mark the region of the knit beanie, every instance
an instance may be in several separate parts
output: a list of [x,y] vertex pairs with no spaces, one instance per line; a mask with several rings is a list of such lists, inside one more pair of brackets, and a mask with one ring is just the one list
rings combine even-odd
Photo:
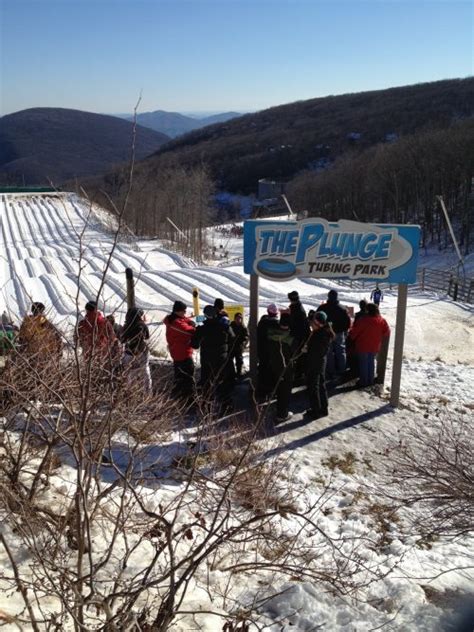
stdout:
[[317,311],[312,318],[322,324],[326,324],[328,319],[327,314],[323,311]]
[[176,300],[173,305],[173,312],[185,311],[187,308],[186,304],[183,302],[179,300]]

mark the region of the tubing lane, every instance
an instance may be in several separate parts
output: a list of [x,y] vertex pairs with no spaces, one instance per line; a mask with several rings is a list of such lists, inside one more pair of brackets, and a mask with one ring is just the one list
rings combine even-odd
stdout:
[[198,284],[202,283],[216,290],[216,292],[232,301],[240,303],[244,302],[248,303],[249,299],[249,295],[240,291],[234,290],[224,283],[214,278],[210,274],[203,275],[202,273],[192,270],[187,270],[183,271],[173,271],[172,275],[185,275],[186,278],[195,279]]
[[46,249],[42,246],[37,243],[37,238],[38,230],[35,231],[32,225],[32,221],[29,214],[25,214],[24,219],[25,219],[25,223],[29,233],[31,246],[27,247],[31,258],[37,258],[48,254]]
[[[39,204],[49,213],[52,220],[58,227],[58,229],[63,235],[67,234],[69,237],[69,242],[77,246],[79,239],[70,222],[66,222],[64,216],[67,212],[66,208],[56,199],[56,204],[50,197],[45,199],[40,199]],[[61,204],[61,210],[65,212],[60,212],[58,206]]]
[[51,216],[42,204],[37,203],[35,207],[42,220],[43,225],[46,229],[56,248],[59,243],[63,253],[66,253],[70,256],[74,257],[77,253],[74,240],[72,247],[70,244],[70,236],[61,231],[57,223],[53,220]]
[[[126,305],[126,288],[117,281],[109,277],[106,277],[105,282],[105,286],[118,298],[120,303]],[[141,307],[144,309],[155,309],[155,304],[142,300],[139,301]],[[102,276],[97,273],[93,273],[93,276],[97,277],[100,283]]]
[[[169,284],[184,291],[191,296],[192,290],[195,285],[195,282],[185,282],[181,279],[176,277],[171,273],[167,272],[150,272],[151,275],[157,276],[165,281]],[[202,300],[208,303],[213,303],[215,298],[216,297],[209,294],[205,290],[200,293]],[[178,291],[174,292],[174,288],[171,292],[170,300],[174,301],[178,298],[182,298],[182,292]]]
[[15,296],[13,297],[15,301],[20,315],[26,314],[28,310],[28,306],[24,297],[25,292],[14,272],[14,266],[11,253],[11,246],[13,246],[10,232],[10,242],[8,241],[7,232],[7,227],[9,228],[8,216],[13,212],[9,207],[9,204],[5,196],[2,196],[3,203],[2,208],[2,221],[1,223],[3,238],[5,246],[4,251],[5,252],[8,265],[10,278],[13,284]]

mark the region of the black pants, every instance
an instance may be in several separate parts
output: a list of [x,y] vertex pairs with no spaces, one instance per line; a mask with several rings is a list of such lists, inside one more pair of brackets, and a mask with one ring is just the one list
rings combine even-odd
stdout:
[[212,401],[215,397],[226,405],[231,403],[231,397],[235,379],[235,373],[232,359],[229,357],[219,357],[208,360],[201,358],[201,377],[200,384],[204,395]]
[[175,380],[173,390],[174,395],[177,397],[181,397],[187,399],[191,399],[194,393],[194,363],[192,358],[188,358],[182,361],[174,361],[174,376]]
[[278,418],[285,418],[288,414],[293,381],[293,365],[290,363],[287,367],[278,373],[273,373],[274,383],[278,382],[276,389],[277,409],[276,414]]
[[234,351],[232,355],[232,359],[233,363],[235,360],[235,368],[236,374],[239,378],[242,374],[243,360],[243,357],[242,352],[236,351]]
[[323,362],[312,366],[308,361],[306,374],[307,380],[307,387],[310,406],[313,412],[321,412],[327,410],[328,406],[328,400],[325,382],[326,362],[326,358],[324,358]]

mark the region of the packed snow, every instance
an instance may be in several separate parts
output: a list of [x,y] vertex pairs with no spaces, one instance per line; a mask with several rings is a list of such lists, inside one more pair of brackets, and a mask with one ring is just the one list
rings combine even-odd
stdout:
[[[384,528],[381,532],[380,508],[384,506],[383,484],[392,472],[391,451],[405,441],[412,428],[432,433],[443,419],[471,419],[474,408],[474,307],[414,288],[409,293],[400,407],[395,410],[388,405],[388,391],[335,391],[330,398],[330,417],[309,421],[301,414],[307,406],[304,392],[294,393],[293,418],[277,428],[269,424],[268,435],[257,441],[262,460],[281,459],[302,501],[316,505],[324,492],[323,511],[319,514],[318,528],[332,537],[357,543],[357,554],[369,567],[377,569],[380,578],[366,586],[357,602],[303,579],[282,580],[269,572],[264,587],[250,571],[235,576],[230,593],[233,608],[253,603],[256,595],[276,595],[261,602],[259,626],[271,632],[309,632],[316,629],[345,632],[364,632],[378,629],[433,632],[453,629],[453,611],[462,612],[474,598],[473,539],[469,535],[448,541],[441,538],[424,547],[403,530],[407,516],[402,508],[393,516],[383,516]],[[86,301],[95,298],[114,236],[101,214],[73,194],[0,196],[1,311],[6,308],[15,320],[25,315],[32,300],[44,301],[54,322],[68,332]],[[154,329],[155,347],[166,350],[161,322],[176,298],[192,305],[191,288],[199,286],[202,305],[220,296],[228,303],[238,303],[249,309],[249,281],[237,259],[242,256],[242,238],[210,234],[217,251],[224,238],[228,255],[202,267],[164,248],[155,240],[130,239],[119,241],[106,276],[103,308],[106,313],[115,312],[122,320],[126,309],[125,267],[135,269],[137,304],[144,308]],[[342,303],[356,310],[360,298],[369,298],[372,286],[342,284],[327,280],[303,279],[282,283],[260,281],[261,312],[270,301],[286,307],[288,291],[297,290],[306,308],[314,308],[326,299],[328,289],[337,288]],[[223,619],[204,611],[226,613],[226,602],[218,599],[220,588],[228,578],[223,571],[206,569],[198,574],[186,597],[185,606],[203,611],[202,615],[179,618],[170,629],[222,631]],[[56,504],[74,488],[74,469],[65,463],[55,473],[48,498]],[[159,484],[145,490],[150,506],[172,497],[184,484],[178,480],[175,485]],[[392,328],[395,324],[397,291],[381,286],[385,294],[381,309]],[[23,608],[21,595],[10,591],[0,612],[16,616]],[[168,460],[183,441],[192,439],[192,429],[169,438]],[[138,550],[133,562],[139,567],[140,556],[150,555],[146,541]],[[289,535],[299,527],[288,517],[281,529]],[[0,568],[9,569],[8,555],[0,548]],[[6,524],[1,529],[15,543],[15,536]],[[389,360],[386,384],[390,384],[391,364]],[[19,564],[28,564],[18,551]]]

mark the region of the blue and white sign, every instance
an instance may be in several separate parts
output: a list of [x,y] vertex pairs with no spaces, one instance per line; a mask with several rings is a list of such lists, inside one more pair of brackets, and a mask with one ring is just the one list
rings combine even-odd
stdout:
[[300,221],[278,221],[250,220],[244,222],[244,272],[250,274],[254,273],[270,280],[282,281],[300,277],[364,279],[407,284],[415,283],[421,227],[412,225],[367,224],[343,219],[335,223],[318,217]]

